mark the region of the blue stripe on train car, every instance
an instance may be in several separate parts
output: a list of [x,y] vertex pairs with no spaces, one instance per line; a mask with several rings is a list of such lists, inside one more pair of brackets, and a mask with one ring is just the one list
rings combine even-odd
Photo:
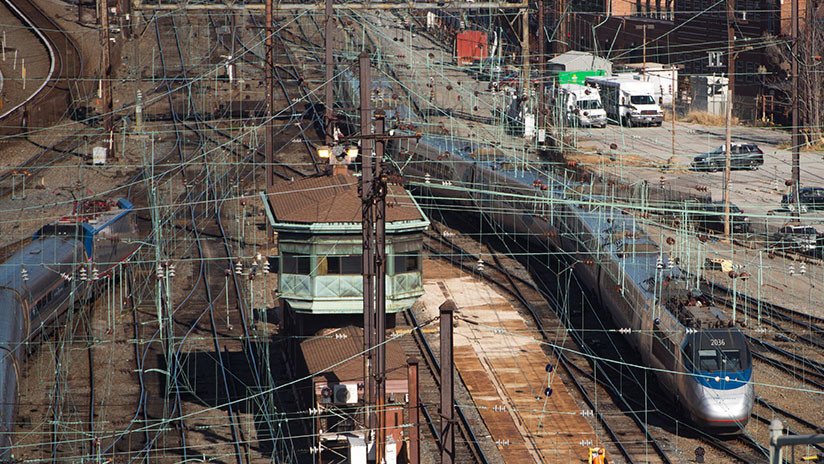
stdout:
[[[751,378],[752,373],[752,369],[746,369],[746,370],[729,373],[722,375],[716,373],[696,371],[693,376],[699,384],[708,388],[719,390],[730,390],[742,387],[747,385]],[[725,379],[729,376],[729,380]]]

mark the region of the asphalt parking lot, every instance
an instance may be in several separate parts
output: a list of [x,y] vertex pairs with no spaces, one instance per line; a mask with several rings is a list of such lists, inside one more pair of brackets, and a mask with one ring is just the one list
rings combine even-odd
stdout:
[[[725,128],[677,122],[675,129],[675,144],[673,149],[671,125],[666,120],[661,127],[624,128],[611,124],[605,129],[578,129],[576,135],[580,151],[611,157],[620,162],[597,167],[599,169],[620,176],[630,182],[645,180],[653,185],[661,183],[685,191],[706,191],[716,200],[722,200],[723,172],[695,172],[688,168],[695,155],[715,149],[725,143]],[[788,191],[785,181],[791,178],[791,153],[788,147],[790,140],[789,133],[775,129],[735,126],[732,131],[732,142],[755,142],[764,153],[765,164],[755,171],[745,170],[732,171],[730,200],[743,209],[753,222],[769,222],[774,228],[792,219],[792,213],[780,207],[781,197]],[[801,152],[801,186],[824,186],[824,153]],[[815,225],[824,233],[824,212],[810,212],[803,215],[802,221]]]

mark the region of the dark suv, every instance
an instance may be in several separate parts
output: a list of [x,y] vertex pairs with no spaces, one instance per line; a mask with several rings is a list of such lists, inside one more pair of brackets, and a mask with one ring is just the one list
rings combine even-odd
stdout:
[[[764,164],[764,153],[755,143],[733,143],[731,146],[731,169],[735,170],[740,169],[756,169]],[[691,164],[692,170],[719,171],[725,169],[726,157],[725,146],[721,146],[710,152],[697,155]]]
[[781,249],[804,252],[812,252],[816,249],[817,236],[817,232],[814,227],[795,224],[796,225],[786,225],[781,228],[775,238],[778,245]]
[[783,195],[781,205],[791,211],[795,211],[798,202],[800,205],[800,212],[806,212],[810,210],[824,210],[824,188],[820,187],[801,187],[798,192],[800,201],[797,202],[795,190],[788,194]]
[[[724,229],[724,206],[723,202],[713,202],[711,203],[687,203],[687,219],[694,225],[696,229],[723,233]],[[749,218],[744,215],[742,210],[734,204],[730,204],[730,228],[732,233],[749,233],[750,229]]]

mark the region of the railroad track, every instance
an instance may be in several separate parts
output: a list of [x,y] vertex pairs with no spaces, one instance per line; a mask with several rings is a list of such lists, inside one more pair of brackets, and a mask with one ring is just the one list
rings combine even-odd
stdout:
[[[208,429],[212,433],[217,430],[212,427],[227,427],[231,437],[223,446],[231,446],[235,449],[216,452],[215,457],[233,455],[238,464],[264,458],[251,448],[251,432],[243,427],[235,404],[244,401],[247,396],[247,389],[257,392],[272,384],[272,378],[265,379],[258,365],[259,348],[253,343],[255,337],[244,301],[244,287],[234,272],[225,272],[232,269],[233,256],[237,256],[238,251],[232,249],[231,241],[221,221],[222,208],[227,200],[233,200],[238,192],[231,190],[218,191],[219,181],[202,183],[196,182],[204,173],[181,171],[185,185],[198,186],[187,190],[182,205],[187,205],[191,225],[188,229],[193,236],[194,250],[187,249],[179,250],[176,255],[196,255],[198,264],[196,286],[191,289],[184,301],[185,306],[176,307],[167,327],[180,327],[184,332],[177,350],[166,348],[169,353],[166,357],[170,365],[177,365],[180,373],[182,361],[177,358],[188,338],[197,347],[197,340],[211,340],[220,390],[214,393],[214,404],[207,404],[205,409],[198,406],[188,406],[190,411],[182,412],[184,401],[176,400],[179,405],[179,418],[193,416],[200,430]],[[278,422],[275,412],[270,409],[270,402],[264,402],[256,414],[263,418],[254,421],[258,438],[270,435],[270,439],[261,439],[261,451],[283,458],[294,452],[294,447],[276,447],[271,435],[286,432],[286,439],[280,436],[280,442],[287,443],[290,436],[288,423]],[[184,156],[181,140],[183,132],[194,132],[198,138],[196,151],[204,149],[205,133],[215,128],[197,119],[194,124],[181,124],[173,109],[174,105],[170,98],[169,104],[174,121],[176,138],[175,147],[181,165],[191,164]],[[238,184],[249,180],[253,173],[255,164],[247,163],[256,156],[253,152],[222,175],[225,179],[235,179]],[[227,313],[226,326],[218,332],[218,319],[215,314],[218,294],[225,295]],[[222,405],[227,411],[228,418],[222,421],[216,418],[211,408]],[[187,81],[179,40],[175,35],[182,78]],[[182,384],[176,378],[174,388],[179,391],[191,386],[189,381]],[[204,199],[212,198],[216,206],[212,216]],[[205,395],[193,394],[194,404],[201,403]],[[178,419],[191,437],[194,432]],[[270,372],[267,356],[263,365]],[[158,43],[162,43],[156,22]],[[208,318],[208,331],[202,326]],[[202,424],[212,420],[217,420],[216,424]],[[164,75],[169,65],[163,62]],[[189,448],[196,441],[189,439]],[[208,447],[220,449],[219,444]],[[242,354],[243,361],[239,360],[237,354]],[[174,250],[166,250],[170,257]],[[189,453],[184,445],[182,453]],[[231,367],[226,361],[232,358]],[[169,29],[177,32],[176,26]]]
[[[50,14],[42,9],[31,0],[22,0],[13,2],[5,1],[10,10],[33,28],[38,38],[47,48],[50,54],[51,65],[49,77],[40,88],[24,101],[0,115],[0,119],[16,114],[26,107],[30,108],[28,119],[39,127],[44,127],[58,119],[67,115],[71,103],[77,99],[85,98],[89,91],[88,84],[83,80],[84,64],[80,50],[70,35],[63,30]],[[23,131],[29,130],[24,127]]]
[[[587,359],[579,356],[573,357],[565,354],[566,349],[570,352],[581,352],[580,343],[572,338],[559,318],[555,317],[543,296],[528,280],[514,276],[500,263],[496,253],[491,253],[494,262],[484,264],[484,272],[479,275],[512,296],[527,311],[546,341],[552,346],[551,355],[559,360],[559,364],[594,414],[604,435],[609,437],[611,441],[605,442],[613,456],[620,454],[628,462],[671,462],[662,447],[655,440],[644,425],[631,417],[625,410],[632,410],[625,401],[623,410],[614,404],[595,401],[596,396],[608,394],[617,402],[623,401],[603,387],[605,376],[598,382]],[[431,254],[455,264],[469,272],[477,273],[477,262],[480,257],[436,233],[427,233],[426,247]],[[637,435],[640,427],[643,439],[632,439],[633,435]],[[544,307],[539,310],[536,306],[542,303]],[[439,250],[437,244],[445,246]]]
[[[708,293],[713,301],[720,307],[732,308],[734,298],[736,298],[739,305],[747,305],[751,308],[761,305],[761,328],[754,331],[755,335],[745,334],[752,345],[754,359],[766,364],[800,381],[820,390],[824,391],[824,363],[812,358],[820,356],[820,351],[824,346],[824,328],[822,328],[823,319],[796,311],[792,309],[756,300],[745,294],[736,293],[734,297],[732,290],[717,284],[710,284],[712,290],[719,290]],[[771,327],[775,332],[772,341],[766,339],[766,327]]]
[[[726,306],[732,306],[734,294],[740,304],[753,308],[760,308],[762,318],[761,322],[782,331],[793,335],[816,348],[824,348],[824,319],[810,314],[806,314],[790,308],[775,304],[762,301],[741,292],[734,292],[729,288],[717,283],[710,283],[709,286],[712,291],[708,292],[712,299]],[[786,327],[795,327],[795,331]],[[764,316],[772,320],[764,320]]]
[[[134,339],[141,342],[135,344],[135,366],[138,376],[139,392],[134,405],[134,419],[111,442],[94,445],[87,440],[70,440],[58,427],[65,392],[72,391],[88,395],[89,413],[94,414],[95,395],[94,378],[95,349],[92,344],[87,347],[89,377],[84,382],[67,384],[59,378],[55,379],[52,411],[57,415],[50,422],[54,424],[50,440],[45,440],[50,448],[53,459],[66,455],[79,456],[91,455],[96,445],[101,456],[121,452],[134,452],[148,460],[157,458],[158,462],[179,462],[180,458],[190,456],[190,439],[192,425],[199,426],[188,419],[195,411],[185,410],[181,396],[186,394],[188,387],[183,381],[186,368],[183,362],[181,347],[202,332],[190,323],[186,326],[178,323],[182,320],[202,318],[204,307],[214,308],[214,302],[198,308],[183,306],[173,309],[171,300],[161,295],[162,302],[168,313],[174,314],[164,333],[151,325],[156,314],[138,310],[134,311]],[[137,182],[142,178],[150,184],[161,181],[171,182],[178,175],[182,177],[184,184],[196,184],[194,177],[203,173],[193,170],[184,141],[188,132],[199,136],[194,152],[202,151],[206,142],[214,143],[215,138],[204,135],[207,130],[217,130],[214,126],[206,127],[200,120],[195,124],[183,124],[181,116],[174,113],[174,105],[170,102],[174,135],[174,148],[167,154],[158,157],[156,172],[148,168],[138,173],[131,181]],[[241,321],[232,323],[240,331],[229,338],[246,341],[244,356],[248,356],[250,369],[255,371],[254,352],[261,347],[249,348],[254,337],[250,328],[250,321],[245,320],[246,310],[236,312]],[[231,263],[230,241],[225,234],[218,235],[217,228],[222,232],[222,227],[206,228],[193,221],[190,231],[206,230],[209,237],[200,239],[197,243],[213,245],[213,236],[222,238],[224,261]],[[204,191],[191,190],[170,201],[170,205],[178,210],[173,217],[189,205],[202,204]],[[255,157],[255,153],[245,155],[236,165],[236,179],[246,181],[253,177],[250,172],[252,164],[245,165]],[[249,437],[244,438],[242,427],[238,427],[238,438],[230,441],[234,445],[243,446],[241,454],[234,450],[230,453],[249,463]],[[246,397],[246,391],[239,391],[235,382],[229,382],[227,397],[235,401]],[[239,300],[237,306],[244,307],[240,293],[243,288],[233,275],[233,285],[220,291],[227,294],[231,289]],[[129,190],[140,204],[147,204],[149,188]],[[255,372],[249,385],[258,392],[263,385],[274,384],[261,379],[260,372]],[[205,195],[222,200],[234,198],[234,192],[218,192],[213,188]],[[193,251],[184,244],[183,248],[171,248],[168,250],[182,256]],[[271,413],[263,413],[270,428],[283,427],[282,423],[270,421]],[[224,423],[238,423],[237,414],[230,410]],[[208,211],[195,211],[194,216],[202,223],[202,217],[211,217]],[[178,76],[168,76],[166,71],[170,66],[164,62],[163,69],[169,83],[177,80]],[[287,425],[282,429],[288,431],[279,440],[285,444],[291,435]],[[291,451],[284,451],[277,456],[282,460],[295,450],[290,446]],[[151,271],[143,276],[153,282],[157,279]],[[225,354],[226,345],[209,350]],[[160,340],[173,340],[166,347],[152,348],[162,344]],[[210,271],[208,278],[220,282],[224,277],[217,277]],[[84,338],[79,332],[77,336],[68,338],[83,342]],[[180,56],[180,43],[175,37],[175,48]],[[292,176],[305,174],[294,169]],[[216,344],[218,339],[212,331],[211,338]],[[56,364],[65,363],[64,359],[56,358]],[[170,163],[163,169],[165,162],[174,160],[178,163]],[[169,372],[167,376],[157,376],[162,371]],[[235,171],[223,175],[231,178]],[[275,372],[284,371],[274,365]],[[207,297],[200,302],[215,300]],[[164,363],[157,363],[158,359],[166,359]],[[158,40],[159,47],[163,47],[162,41]],[[83,421],[92,427],[93,422]],[[8,247],[6,251],[11,252],[13,247]],[[183,75],[183,80],[192,80]],[[225,268],[220,267],[220,276]],[[167,404],[165,398],[172,398]],[[66,445],[75,442],[76,446]],[[81,452],[75,450],[82,446]],[[42,163],[43,159],[34,160]]]
[[[629,423],[613,426],[607,419],[608,415],[599,413],[598,418],[603,431],[612,439],[612,453],[620,452],[628,462],[638,462],[642,459],[648,460],[652,455],[656,462],[670,462],[662,447],[656,442],[644,424],[635,417],[635,423],[624,414],[616,415],[609,414],[609,418],[620,417],[627,419]],[[498,273],[495,280],[486,273],[482,274],[484,278],[494,283],[515,298],[530,312],[532,317],[550,343],[557,343],[557,334],[564,331],[564,325],[556,318],[543,319],[553,312],[545,310],[546,316],[537,313],[532,302],[544,299],[535,289],[529,289],[529,283],[525,288],[518,287],[527,281],[518,282],[504,269],[499,266],[494,266]],[[431,241],[426,245],[430,253],[447,260],[470,272],[474,272],[478,257],[472,257],[473,262],[464,262],[465,257],[473,256],[436,234],[428,234],[427,238]],[[586,402],[595,410],[594,391],[589,389],[582,383],[592,381],[591,377],[585,380],[561,351],[555,350],[552,354],[557,356],[568,375],[575,381],[576,386]],[[625,445],[621,436],[628,434],[628,430],[634,429],[636,433],[639,425],[644,432],[644,438]],[[368,42],[367,46],[375,47],[375,41],[367,31],[364,36]],[[387,61],[386,69],[390,76],[397,80],[397,76]],[[447,251],[438,250],[431,240],[447,246]],[[630,449],[635,443],[641,443],[643,449]],[[523,295],[528,291],[534,292],[530,300]],[[565,343],[572,343],[567,337]]]
[[[527,309],[527,317],[532,318],[550,346],[558,346],[564,350],[554,349],[551,354],[559,359],[559,363],[584,399],[596,411],[604,407],[603,413],[594,415],[603,434],[612,440],[605,443],[613,456],[620,455],[627,462],[648,462],[651,458],[657,462],[671,462],[668,446],[658,442],[649,426],[640,417],[613,422],[616,416],[626,417],[636,415],[635,411],[643,411],[651,408],[671,421],[676,420],[656,408],[654,403],[646,404],[630,397],[623,399],[629,391],[625,385],[622,392],[610,391],[610,384],[604,381],[621,374],[599,364],[598,382],[597,387],[603,389],[599,396],[609,395],[614,402],[622,405],[620,414],[608,414],[614,405],[598,402],[597,410],[593,403],[594,392],[585,382],[594,383],[595,375],[586,358],[581,362],[568,359],[573,357],[571,353],[580,352],[581,338],[576,336],[575,343],[563,344],[559,343],[557,336],[559,330],[565,330],[564,326],[551,310],[538,311],[532,301],[536,298],[523,295],[528,291],[533,293],[547,304],[550,297],[528,280],[513,274],[507,269],[514,268],[494,261],[498,254],[492,253],[493,263],[486,262],[482,277],[511,295]],[[683,431],[694,436],[692,439],[705,443],[737,462],[753,463],[764,461],[763,448],[747,436],[721,439],[703,434],[683,423]],[[430,249],[430,253],[454,263],[470,272],[476,273],[477,260],[480,256],[435,233],[427,235],[428,242],[432,240],[446,244],[447,249]],[[641,384],[630,388],[643,389],[645,385]]]
[[[409,356],[421,356],[426,367],[426,375],[419,369],[419,378],[420,384],[419,391],[421,411],[424,421],[428,426],[428,430],[433,441],[422,443],[423,447],[429,446],[431,455],[437,455],[438,449],[430,445],[440,442],[439,415],[438,411],[440,402],[440,381],[441,367],[439,358],[431,347],[425,335],[421,330],[421,325],[411,309],[404,312],[405,327],[399,329],[410,329],[410,336],[399,337],[398,341]],[[461,440],[455,440],[459,447],[456,451],[456,462],[473,462],[481,464],[492,462],[491,458],[488,457],[472,427],[470,420],[456,399],[455,409],[458,419],[458,426]]]
[[[84,79],[80,79],[84,73],[84,65],[81,53],[73,38],[61,28],[48,12],[44,11],[30,0],[6,2],[10,9],[24,21],[32,25],[35,33],[50,53],[51,67],[50,77],[46,79],[41,87],[24,101],[0,114],[0,120],[8,120],[20,113],[25,113],[25,126],[17,119],[5,125],[2,130],[11,134],[24,133],[27,139],[31,128],[44,128],[68,115],[72,102],[86,98],[90,91]],[[0,172],[0,197],[8,196],[28,178],[43,172],[49,167],[75,155],[82,142],[73,130],[70,136],[64,137],[48,146],[41,145],[29,139],[30,143],[37,149],[36,153],[18,165]]]

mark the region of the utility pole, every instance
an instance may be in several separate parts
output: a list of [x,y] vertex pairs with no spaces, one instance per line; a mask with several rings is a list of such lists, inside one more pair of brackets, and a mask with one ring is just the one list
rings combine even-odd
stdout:
[[374,431],[377,462],[382,462],[385,456],[386,434],[386,267],[386,198],[388,190],[387,177],[382,170],[386,141],[413,138],[417,139],[419,135],[385,135],[385,113],[381,108],[374,112],[374,135],[371,128],[372,121],[369,115],[371,92],[370,58],[364,51],[360,57],[361,134],[358,138],[362,144],[362,168],[361,183],[362,221],[364,328],[364,400],[367,429],[367,437],[371,437]]
[[371,196],[373,187],[372,130],[370,106],[371,86],[370,57],[366,52],[362,52],[359,57],[360,113],[361,137],[361,157],[362,161],[361,178],[362,224],[362,244],[363,248],[362,263],[363,278],[364,334],[364,374],[366,378],[364,388],[365,422],[367,429],[366,441],[368,447],[371,432],[374,428],[375,424],[372,408],[375,391],[373,365],[374,329],[372,324],[374,307],[374,274],[375,250],[372,242],[373,232],[372,218],[373,214]]
[[676,66],[672,64],[670,69],[671,75],[671,106],[672,104],[671,113],[671,151],[673,158],[673,160],[676,155],[675,131],[676,109]]
[[420,464],[420,416],[418,400],[419,396],[419,388],[418,369],[419,361],[415,358],[410,358],[407,360],[408,368],[408,394],[409,398],[408,405],[408,419],[412,426],[409,432],[409,460],[410,464]]
[[642,74],[646,76],[646,71],[647,55],[646,51],[647,47],[647,29],[654,29],[654,24],[643,24],[641,25],[636,25],[635,28],[637,30],[642,30]]
[[[265,132],[265,157],[264,164],[265,172],[266,190],[267,194],[271,191],[274,185],[274,175],[273,171],[274,157],[274,129],[273,118],[274,96],[274,67],[273,34],[273,9],[272,0],[266,0],[265,5],[265,40],[266,56],[265,61],[266,123],[264,128]],[[266,232],[267,240],[271,243],[274,237],[272,226],[268,220],[266,221]]]
[[791,75],[792,82],[791,86],[792,102],[791,136],[792,154],[792,184],[791,188],[794,190],[796,203],[795,208],[795,218],[800,220],[800,138],[799,130],[801,122],[799,111],[799,67],[798,60],[800,59],[798,41],[799,43],[799,0],[791,0],[791,25],[792,35],[791,58]]
[[556,0],[555,5],[556,7],[554,12],[555,16],[556,30],[555,39],[553,43],[553,50],[556,55],[559,55],[567,51],[567,28],[565,16],[566,0]]
[[731,132],[733,99],[735,64],[735,58],[733,50],[734,40],[734,0],[726,0],[726,16],[728,36],[727,38],[728,72],[728,80],[727,95],[725,113],[725,164],[723,190],[724,216],[724,237],[729,240],[731,231],[730,224],[730,195],[731,173]]
[[107,0],[99,0],[101,38],[103,45],[101,66],[102,70],[101,90],[103,121],[105,136],[107,140],[108,155],[115,160],[116,156],[114,148],[113,121],[113,109],[111,79],[110,46],[109,33],[108,3]]
[[386,392],[385,376],[386,372],[386,352],[385,347],[386,325],[386,247],[385,240],[387,184],[383,171],[383,160],[386,141],[382,137],[385,131],[385,112],[379,108],[375,113],[375,134],[377,138],[375,144],[375,174],[374,185],[375,191],[373,195],[375,219],[375,232],[376,316],[375,320],[376,340],[376,384],[377,438],[378,463],[383,458],[386,439],[386,414],[385,410]]
[[333,87],[334,69],[333,46],[334,18],[333,20],[333,0],[325,0],[325,68],[325,98],[324,102],[325,108],[325,142],[327,146],[331,146],[334,142],[334,102]]
[[441,386],[440,410],[441,420],[441,464],[453,464],[455,460],[455,434],[454,427],[455,423],[454,412],[454,376],[453,353],[453,317],[457,307],[453,300],[447,300],[439,307],[440,313],[440,326]]
[[646,74],[646,49],[647,39],[646,37],[647,25],[642,25],[644,26],[641,26],[643,31],[642,32],[643,37],[642,41],[643,49],[642,55],[643,53],[642,66],[642,74]]
[[522,24],[522,68],[523,73],[522,80],[523,83],[522,90],[527,98],[529,98],[530,80],[530,49],[529,32],[528,7],[523,9],[521,14]]
[[537,126],[539,131],[545,129],[545,83],[544,79],[546,75],[545,69],[547,58],[545,55],[545,43],[544,4],[543,0],[537,0],[538,18],[538,35],[537,33],[539,62],[538,71],[538,79],[539,83],[538,92],[538,103]]

